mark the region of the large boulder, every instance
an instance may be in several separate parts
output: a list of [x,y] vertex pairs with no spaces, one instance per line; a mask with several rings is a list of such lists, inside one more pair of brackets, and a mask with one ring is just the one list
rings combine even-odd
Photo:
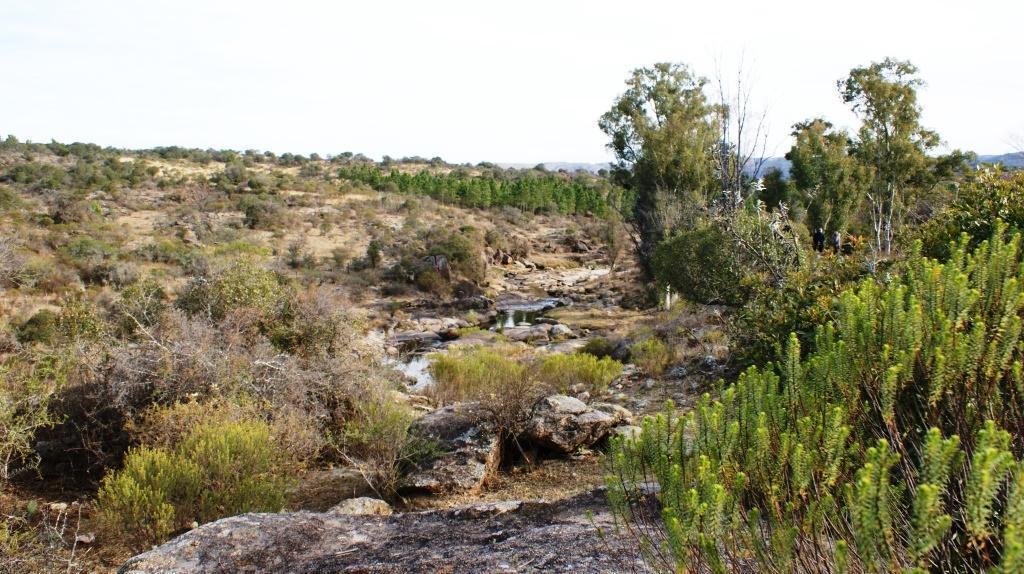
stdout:
[[203,574],[245,572],[272,574],[297,574],[358,572],[392,574],[403,573],[542,573],[583,572],[620,573],[642,571],[634,543],[617,534],[607,506],[605,492],[601,489],[556,502],[508,502],[467,506],[448,510],[378,516],[361,516],[314,513],[245,514],[206,524],[126,562],[120,570],[120,574]]
[[551,328],[550,333],[551,337],[556,340],[560,340],[570,338],[572,338],[574,335],[571,329],[567,326],[563,324],[554,324]]
[[395,333],[387,340],[386,345],[390,347],[395,347],[403,351],[408,351],[424,347],[432,346],[441,342],[442,338],[437,332],[431,331],[410,331],[406,332]]
[[501,332],[508,340],[516,342],[525,342],[529,343],[536,342],[545,342],[549,340],[549,333],[551,332],[552,326],[548,324],[539,324],[541,325],[523,326],[519,326],[505,329]]
[[629,423],[632,419],[632,415],[628,410],[618,406],[603,403],[589,406],[579,399],[563,395],[552,395],[542,399],[535,404],[521,439],[532,445],[561,454],[569,454],[583,447],[593,446],[606,438],[615,427]]
[[499,438],[486,412],[478,403],[456,403],[428,413],[416,420],[409,431],[429,441],[432,446],[432,454],[407,475],[400,486],[402,490],[436,493],[478,491],[497,469],[500,463],[501,447]]

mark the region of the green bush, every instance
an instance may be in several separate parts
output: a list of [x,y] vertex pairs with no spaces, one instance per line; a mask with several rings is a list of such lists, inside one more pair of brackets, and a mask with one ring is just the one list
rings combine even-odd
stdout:
[[789,334],[796,333],[803,349],[808,350],[813,347],[815,330],[831,319],[836,298],[843,289],[853,284],[868,272],[863,259],[855,257],[821,257],[806,268],[789,274],[781,285],[752,284],[749,299],[736,312],[730,324],[730,335],[734,342],[731,359],[740,365],[761,364],[779,356],[787,343]]
[[630,361],[647,374],[651,376],[660,376],[666,371],[674,359],[674,353],[665,342],[658,338],[651,336],[635,344],[630,347]]
[[230,267],[210,278],[200,277],[193,279],[178,299],[178,306],[189,313],[209,313],[214,319],[220,319],[233,310],[244,308],[254,309],[264,314],[270,314],[274,309],[283,291],[280,280],[274,272],[263,268],[254,260],[249,258],[241,258]]
[[[912,253],[902,273],[884,284],[871,278],[841,293],[833,321],[817,329],[815,350],[803,358],[795,333],[777,365],[748,369],[715,400],[706,394],[691,412],[678,418],[671,404],[663,415],[645,420],[639,440],[616,439],[610,456],[609,495],[616,512],[639,536],[647,557],[670,571],[725,571],[740,564],[757,571],[782,572],[803,571],[808,564],[827,572],[1020,571],[1024,545],[1024,444],[1022,315],[1024,311],[1023,269],[1019,234],[1008,239],[1000,231],[969,254],[966,236],[943,264]],[[648,495],[650,481],[657,483],[663,520],[636,525],[635,505]]]
[[167,295],[161,284],[151,278],[144,281],[128,287],[122,291],[116,305],[116,309],[121,316],[121,328],[123,332],[130,334],[135,333],[140,328],[145,329],[155,324],[167,307]]
[[550,390],[549,386],[538,380],[526,363],[527,359],[515,347],[498,347],[490,348],[475,347],[456,353],[449,353],[434,357],[430,369],[435,381],[429,392],[441,402],[476,401],[488,413],[500,436],[505,440],[520,431],[528,416],[530,408],[544,394]]
[[436,355],[431,360],[430,371],[435,383],[431,388],[431,392],[441,403],[451,403],[460,401],[485,399],[502,391],[502,389],[514,387],[517,381],[527,379],[527,367],[499,349],[472,348],[462,352]]
[[57,324],[57,314],[53,311],[49,309],[41,309],[34,314],[27,320],[15,329],[15,335],[18,341],[22,343],[30,343],[34,342],[45,343],[49,343],[53,341],[58,333]]
[[553,354],[543,359],[537,368],[538,377],[543,382],[562,392],[577,384],[583,384],[591,392],[603,392],[614,379],[622,373],[623,365],[610,357],[598,358],[590,354],[580,353],[578,354]]
[[652,265],[655,276],[660,283],[669,285],[685,298],[695,302],[736,304],[741,302],[743,298],[741,286],[744,273],[731,239],[720,226],[704,223],[684,231],[662,243],[654,250]]
[[615,352],[616,344],[604,337],[597,337],[588,340],[584,346],[580,349],[580,353],[586,353],[595,357],[600,358],[610,357]]
[[1006,173],[999,170],[992,171],[983,170],[975,172],[959,185],[955,200],[936,216],[909,234],[922,241],[924,254],[941,259],[949,257],[951,244],[955,244],[961,233],[969,234],[971,246],[975,246],[990,237],[993,231],[1001,222],[1013,230],[1024,230],[1024,171],[1019,170]]
[[174,449],[145,447],[130,451],[121,470],[112,472],[105,477],[97,496],[97,503],[104,521],[111,530],[139,541],[160,542],[172,532],[194,521],[202,523],[237,514],[256,511],[279,511],[283,506],[287,480],[278,470],[286,457],[272,439],[271,430],[267,424],[255,421],[243,421],[217,424],[206,424],[196,428]]
[[16,469],[32,468],[39,459],[34,447],[37,432],[57,424],[60,420],[49,411],[53,394],[66,382],[67,356],[42,354],[37,356],[13,356],[0,363],[0,487],[5,487]]
[[446,295],[450,290],[450,284],[439,272],[432,268],[422,270],[416,274],[415,281],[417,287],[425,292],[440,296]]
[[126,457],[123,469],[106,477],[99,491],[97,502],[105,524],[117,533],[141,540],[156,542],[164,540],[177,528],[190,518],[190,510],[184,501],[192,501],[196,499],[201,488],[200,469],[189,461],[183,460],[173,453],[158,449],[143,448],[130,451]]
[[111,282],[114,278],[116,261],[118,256],[118,249],[102,241],[90,238],[78,238],[71,241],[61,248],[61,253],[78,272],[82,280],[87,283],[98,283]]
[[367,400],[357,401],[351,415],[345,422],[338,436],[332,441],[339,452],[344,453],[344,458],[355,462],[375,490],[383,496],[389,497],[395,494],[404,471],[431,453],[433,446],[430,442],[409,432],[409,428],[415,417],[409,408],[386,398],[380,400]]

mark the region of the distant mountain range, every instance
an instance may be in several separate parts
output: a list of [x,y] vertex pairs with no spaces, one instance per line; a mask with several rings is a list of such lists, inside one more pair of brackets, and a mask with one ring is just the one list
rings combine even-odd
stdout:
[[[1002,164],[1005,168],[1016,169],[1024,169],[1024,152],[1012,152],[995,155],[978,155],[978,163],[993,164]],[[550,171],[557,171],[564,170],[571,173],[580,170],[596,173],[601,170],[610,168],[611,163],[561,162],[543,162],[544,167]],[[765,159],[761,171],[762,175],[773,169],[779,169],[785,177],[789,176],[790,162],[783,157],[771,157]],[[504,163],[499,165],[504,168],[515,168],[519,169],[535,167],[536,164],[522,164]]]

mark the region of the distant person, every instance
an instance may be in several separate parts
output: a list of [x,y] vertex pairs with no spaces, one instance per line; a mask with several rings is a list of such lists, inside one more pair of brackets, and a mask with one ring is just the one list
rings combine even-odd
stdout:
[[813,249],[819,253],[824,250],[825,239],[825,235],[822,228],[818,227],[814,232],[812,236],[812,241]]
[[837,229],[833,235],[832,242],[832,246],[834,254],[839,255],[841,251],[842,245],[842,239],[841,234]]

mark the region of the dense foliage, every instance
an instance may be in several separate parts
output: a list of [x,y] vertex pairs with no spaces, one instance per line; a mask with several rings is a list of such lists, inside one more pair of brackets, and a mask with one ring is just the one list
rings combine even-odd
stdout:
[[[670,570],[723,572],[744,563],[766,572],[841,572],[926,571],[941,566],[944,571],[1020,571],[1024,526],[1024,427],[1021,331],[1024,300],[1021,237],[998,232],[971,253],[961,241],[945,264],[913,254],[898,277],[887,283],[870,278],[840,294],[835,319],[817,330],[815,350],[803,359],[795,334],[778,364],[749,368],[715,400],[706,395],[692,412],[678,418],[671,408],[663,415],[646,420],[639,440],[620,440],[613,449],[609,482],[616,511],[630,530],[641,539],[648,559]],[[648,480],[658,483],[661,521],[653,520],[642,511]]]
[[173,531],[195,522],[204,523],[226,516],[255,511],[279,511],[283,505],[287,481],[284,470],[287,453],[273,440],[270,427],[259,420],[218,424],[206,424],[192,429],[176,448],[141,448],[128,453],[123,468],[106,476],[98,493],[98,502],[105,521],[124,535],[149,541],[162,541]]

